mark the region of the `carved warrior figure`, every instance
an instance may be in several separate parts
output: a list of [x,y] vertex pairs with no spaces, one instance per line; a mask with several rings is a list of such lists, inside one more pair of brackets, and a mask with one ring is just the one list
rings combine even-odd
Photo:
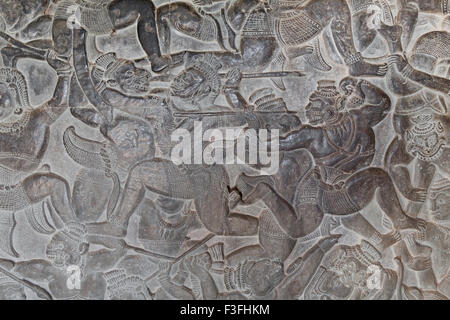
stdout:
[[[326,26],[330,23],[334,41],[339,52],[349,67],[350,74],[354,76],[368,75],[381,76],[386,73],[386,65],[373,65],[367,62],[355,48],[353,40],[350,10],[345,1],[326,0],[312,1],[302,1],[294,4],[278,2],[265,6],[254,0],[239,0],[232,3],[228,9],[226,16],[229,23],[236,31],[241,31],[241,38],[238,53],[224,52],[213,53],[222,61],[225,68],[238,67],[241,71],[253,70],[260,71],[271,65],[272,70],[281,71],[287,56],[280,49],[304,46],[306,42],[317,37]],[[310,54],[312,52],[306,47],[305,50],[298,50],[298,55]],[[184,28],[189,28],[189,21]],[[280,83],[279,88],[285,89]],[[292,57],[292,53],[287,55]]]
[[[243,73],[237,68],[230,69],[222,81],[219,72],[222,67],[221,62],[210,53],[188,57],[184,69],[172,80],[170,92],[169,105],[175,112],[175,116],[194,119],[201,119],[204,130],[211,128],[248,126],[252,128],[280,129],[283,134],[298,127],[300,123],[298,116],[290,113],[283,99],[276,96],[271,88],[263,88],[255,90],[246,100],[242,95],[240,90]],[[215,104],[216,99],[222,92],[228,105],[222,106]],[[165,141],[170,134],[158,134],[158,140]],[[265,76],[265,73],[254,73],[245,75],[249,77]],[[149,111],[145,117],[150,120],[155,117]],[[168,121],[164,125],[172,126],[174,121]],[[182,127],[189,128],[188,124]]]
[[279,226],[270,212],[264,210],[260,217],[261,223],[259,229],[259,245],[247,246],[224,254],[224,244],[220,242],[208,248],[208,252],[186,258],[185,264],[192,275],[190,281],[197,284],[192,290],[200,292],[203,299],[241,299],[264,298],[295,299],[301,296],[308,283],[312,277],[325,254],[337,243],[339,236],[326,234],[311,248],[289,264],[285,262],[295,246],[296,240],[288,236]]
[[[297,238],[307,235],[315,230],[320,223],[324,214],[345,215],[355,213],[367,206],[377,191],[377,202],[398,229],[416,228],[420,222],[406,215],[401,207],[393,184],[388,174],[383,169],[367,167],[371,164],[374,154],[375,140],[372,128],[385,118],[390,107],[390,99],[383,91],[364,80],[357,81],[351,78],[341,80],[341,87],[347,92],[351,92],[353,97],[349,97],[349,103],[358,100],[354,95],[359,96],[360,108],[347,111],[345,107],[347,103],[344,95],[337,90],[332,81],[320,81],[317,90],[310,95],[310,102],[305,109],[310,125],[303,125],[300,130],[295,131],[280,139],[280,151],[286,151],[304,148],[310,151],[316,165],[303,175],[296,177],[299,181],[295,193],[287,199],[273,187],[273,182],[266,177],[250,176],[243,174],[237,179],[236,186],[243,202],[249,204],[261,199],[274,213],[282,228],[291,236]],[[289,170],[288,166],[283,170]]]
[[[126,254],[126,249],[117,242],[108,241],[107,248],[115,250],[107,250],[103,249],[89,253],[89,240],[86,235],[86,229],[84,225],[76,222],[72,222],[67,224],[65,228],[54,234],[46,248],[46,259],[37,259],[25,261],[14,262],[6,260],[1,260],[11,263],[13,266],[10,270],[13,274],[22,276],[31,281],[42,282],[47,283],[52,297],[56,299],[104,299],[107,286],[107,282],[103,273],[105,270],[109,270]],[[68,276],[67,269],[69,266],[78,266],[76,272],[80,271],[80,288],[71,288],[67,286]]]
[[[12,255],[17,255],[11,243],[11,234],[15,226],[14,212],[29,208],[49,196],[53,208],[57,214],[52,217],[57,228],[61,227],[63,222],[74,220],[74,214],[70,204],[69,186],[65,179],[55,174],[37,170],[46,151],[50,135],[50,125],[67,109],[67,96],[71,70],[68,65],[63,69],[55,68],[58,74],[58,78],[53,98],[40,107],[32,108],[29,102],[27,84],[23,75],[17,70],[10,68],[0,68],[0,83],[2,115],[0,146],[1,150],[1,189],[1,208],[3,212],[2,225],[1,249]],[[44,220],[41,212],[27,212],[31,222],[41,221],[41,224],[32,223],[33,226],[40,225],[43,229],[37,228],[38,231],[53,229]],[[55,60],[50,55],[48,61],[51,66],[55,66]]]
[[[101,190],[104,198],[108,199],[107,209],[110,213],[114,208],[118,200],[120,189],[120,180],[126,179],[129,169],[140,161],[153,158],[155,153],[155,144],[154,133],[148,122],[142,119],[150,107],[155,106],[165,105],[165,99],[150,93],[149,82],[152,78],[151,74],[145,69],[136,68],[135,64],[129,60],[117,58],[114,53],[107,53],[98,57],[91,72],[88,66],[84,32],[76,30],[74,40],[74,49],[76,77],[72,78],[70,90],[69,104],[72,115],[91,127],[98,128],[104,137],[104,141],[96,141],[79,136],[72,127],[67,128],[63,137],[64,145],[68,154],[73,160],[97,174],[103,174],[110,182],[104,181],[105,188]],[[76,189],[74,193],[74,203],[83,206],[82,190]],[[84,180],[84,185],[91,189],[95,188],[96,181],[92,180]],[[105,202],[102,207],[98,208],[100,215],[106,207]]]
[[[148,190],[157,194],[178,199],[194,200],[195,207],[200,220],[207,229],[217,234],[224,235],[249,235],[254,234],[257,224],[253,218],[243,215],[231,213],[228,204],[229,192],[228,187],[230,183],[228,174],[224,166],[218,164],[210,165],[187,164],[175,165],[170,159],[170,153],[173,142],[168,140],[175,127],[172,115],[166,109],[164,113],[163,122],[157,121],[158,126],[155,127],[156,137],[161,138],[158,145],[163,154],[151,160],[143,161],[133,167],[129,174],[123,191],[121,200],[114,213],[108,216],[108,221],[104,223],[92,224],[88,227],[91,233],[95,233],[122,236],[126,235],[129,219],[143,199],[144,191]],[[288,133],[300,124],[298,117],[285,116],[287,109],[283,100],[274,96],[270,90],[259,90],[249,97],[253,104],[248,103],[240,94],[238,88],[240,80],[240,74],[232,71],[225,85],[225,93],[230,105],[236,109],[236,113],[222,115],[220,111],[211,113],[204,121],[205,127],[217,128],[231,126],[248,126],[256,128],[266,127],[277,119],[281,124],[271,124]],[[183,73],[179,76],[186,80],[178,81],[186,84],[185,90],[190,90],[192,81],[197,89],[202,91],[203,81],[198,82]],[[187,73],[191,72],[200,77],[206,76],[202,72],[208,67],[198,68],[187,68]],[[251,110],[269,111],[264,117],[254,114]],[[280,116],[270,114],[270,111],[280,111]],[[174,86],[177,92],[181,90],[181,86]],[[200,113],[194,117],[203,117]],[[185,125],[187,129],[192,129],[189,125]],[[149,113],[146,118],[150,117]]]
[[[450,37],[448,32],[441,31],[437,32],[426,33],[417,40],[410,60],[411,64],[403,57],[399,55],[392,56],[391,60],[392,64],[387,78],[388,84],[395,94],[402,96],[398,99],[393,118],[394,129],[396,134],[385,155],[385,166],[389,171],[401,193],[410,200],[418,204],[425,200],[427,192],[435,174],[440,171],[444,176],[449,174],[449,152],[448,143],[449,139],[448,94],[450,90],[450,79],[447,74],[442,77],[433,74],[442,60],[448,59],[446,54],[440,51],[442,47],[448,47],[450,43]],[[412,177],[407,167],[416,158],[418,162],[415,167],[416,175],[420,177],[418,185],[414,186]]]
[[[80,86],[74,81],[71,90],[71,97],[70,101],[71,111],[74,116],[90,126],[99,127],[105,138],[105,142],[98,142],[83,138],[77,135],[72,127],[67,129],[64,135],[64,142],[67,152],[73,160],[87,168],[103,171],[108,178],[112,178],[113,185],[108,204],[108,216],[110,216],[118,200],[120,187],[120,180],[126,178],[129,169],[143,160],[153,159],[156,146],[164,158],[169,158],[171,147],[170,135],[179,125],[173,117],[167,101],[163,98],[148,93],[150,75],[146,70],[136,68],[131,61],[123,59],[117,59],[114,54],[106,54],[99,57],[91,74],[93,79],[89,77],[88,68],[82,66],[87,61],[82,58],[86,57],[85,44],[82,38],[75,37],[75,44],[80,45],[74,49],[78,58],[75,65]],[[183,97],[183,91],[177,83],[183,82],[188,85],[183,88],[193,93],[189,96],[195,101],[198,97],[213,101],[219,92],[220,80],[215,70],[211,71],[206,59],[202,59],[203,65],[198,61],[187,64],[188,72],[194,72],[197,77],[202,77],[203,81],[197,82],[195,77],[185,76],[185,72],[174,79],[172,90]],[[228,122],[241,125],[248,121],[237,116],[230,116]],[[102,115],[110,111],[102,112],[109,108],[114,109],[112,121],[108,123]],[[238,95],[237,89],[231,91],[226,95],[232,99]],[[89,99],[95,106],[106,105],[106,106],[94,108],[86,105]],[[83,199],[77,196],[74,203],[82,203]],[[136,128],[130,132],[130,127]],[[186,80],[176,80],[182,78]]]
[[[350,300],[391,299],[396,292],[397,278],[396,271],[382,267],[380,263],[381,255],[371,244],[363,240],[360,245],[350,246],[341,245],[334,247],[326,257],[318,269],[305,291],[305,298],[308,299]],[[378,286],[369,287],[367,283],[372,272],[369,266],[376,267],[380,281]]]
[[[122,29],[131,25],[137,21],[137,33],[139,40],[151,63],[152,71],[159,72],[171,65],[172,61],[170,56],[161,56],[155,20],[155,7],[151,1],[143,0],[102,0],[98,1],[88,0],[64,0],[58,2],[53,23],[53,40],[55,43],[55,51],[62,56],[70,56],[72,52],[72,46],[71,39],[72,31],[80,27],[86,31],[89,35],[94,36],[113,33],[115,30]],[[68,22],[75,22],[72,28]]]

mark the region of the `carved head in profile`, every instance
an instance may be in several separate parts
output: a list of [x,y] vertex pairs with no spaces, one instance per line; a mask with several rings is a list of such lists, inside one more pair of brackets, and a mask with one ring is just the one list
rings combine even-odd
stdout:
[[15,117],[19,117],[25,109],[29,108],[29,102],[26,82],[24,76],[17,70],[10,68],[0,68],[0,121],[6,121],[11,120],[12,123]]
[[316,126],[331,122],[336,119],[339,113],[343,108],[344,96],[336,89],[334,81],[328,80],[319,80],[318,82],[317,89],[310,95],[308,104],[305,108],[306,116],[310,124]]
[[227,268],[225,275],[225,283],[229,289],[234,289],[251,296],[263,297],[269,295],[281,283],[284,278],[284,267],[282,261],[275,259],[263,258],[265,259],[251,260],[247,260],[241,263],[237,266],[233,268]]
[[114,53],[109,53],[99,57],[96,61],[95,66],[92,73],[94,82],[98,90],[101,91],[107,87],[113,88],[118,90],[125,94],[133,95],[140,94],[144,94],[148,92],[150,88],[149,81],[152,77],[150,72],[144,69],[136,67],[132,61],[117,58]]
[[55,267],[63,269],[73,265],[83,268],[85,264],[85,256],[88,252],[89,244],[85,241],[86,227],[79,223],[74,222],[72,223],[68,223],[65,228],[54,235],[47,246],[46,251],[46,255]]
[[180,98],[185,102],[195,104],[201,101],[206,101],[212,104],[220,92],[221,84],[218,71],[221,67],[221,63],[209,54],[201,55],[195,56],[189,59],[184,70],[174,78],[171,84],[171,94],[176,97]]
[[335,246],[329,253],[324,260],[306,289],[305,294],[305,299],[332,300],[361,299],[367,299],[375,292],[376,288],[370,289],[367,284],[368,279],[371,274],[370,266],[377,265],[377,261],[381,258],[381,254],[372,246],[364,240],[361,245],[353,246]]
[[272,292],[282,281],[284,278],[284,271],[283,264],[281,261],[273,259],[264,259],[253,262],[247,270],[246,282],[252,292],[256,296],[265,296]]

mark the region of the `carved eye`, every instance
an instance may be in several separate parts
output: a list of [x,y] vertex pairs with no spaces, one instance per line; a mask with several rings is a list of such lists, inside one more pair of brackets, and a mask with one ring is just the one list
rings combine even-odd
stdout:
[[129,70],[124,74],[128,77],[130,77],[134,76],[135,72],[133,70]]

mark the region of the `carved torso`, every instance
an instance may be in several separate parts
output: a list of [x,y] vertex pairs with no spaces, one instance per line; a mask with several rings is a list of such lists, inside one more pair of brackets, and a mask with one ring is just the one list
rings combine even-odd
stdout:
[[0,134],[0,164],[7,168],[23,172],[30,172],[36,169],[39,165],[47,148],[50,134],[50,130],[48,125],[42,123],[39,111],[29,111],[24,113],[18,121],[10,124],[0,124]]
[[349,113],[343,115],[339,121],[331,125],[327,125],[321,128],[321,139],[318,139],[314,142],[311,150],[317,164],[323,166],[331,167],[342,170],[346,172],[353,172],[361,168],[366,167],[371,163],[374,155],[375,145],[375,136],[372,128],[364,128],[358,125],[358,120],[354,114]]

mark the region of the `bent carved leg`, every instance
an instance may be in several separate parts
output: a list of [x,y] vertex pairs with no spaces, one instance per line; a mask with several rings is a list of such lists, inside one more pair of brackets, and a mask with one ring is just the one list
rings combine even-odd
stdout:
[[368,168],[357,173],[348,178],[345,184],[345,187],[351,200],[361,209],[367,206],[372,200],[375,195],[376,195],[377,202],[381,208],[391,220],[395,228],[400,229],[417,229],[421,224],[421,220],[415,219],[410,217],[403,211],[393,183],[389,175],[383,170],[379,168]]
[[[47,197],[50,197],[51,202],[59,218],[64,223],[78,220],[77,219],[71,206],[70,189],[68,182],[64,178],[52,173],[36,173],[26,178],[23,182],[23,186],[31,202],[36,203],[41,201]],[[58,221],[54,221],[58,229],[63,225]]]

